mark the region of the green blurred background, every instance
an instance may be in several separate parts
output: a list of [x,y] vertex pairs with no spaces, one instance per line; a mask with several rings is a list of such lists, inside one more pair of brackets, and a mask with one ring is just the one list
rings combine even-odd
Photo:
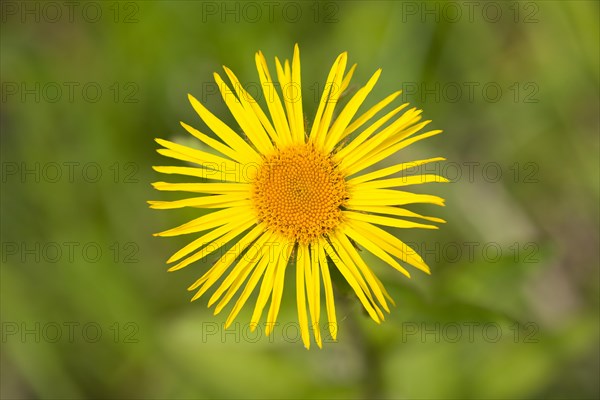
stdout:
[[[599,398],[599,349],[599,3],[594,1],[484,2],[191,2],[2,2],[1,44],[2,265],[1,270],[1,398],[408,398],[412,399]],[[204,128],[186,100],[191,92],[227,123],[236,126],[212,83],[212,72],[227,64],[249,87],[258,87],[253,54],[261,49],[274,69],[273,57],[290,58],[295,42],[300,44],[306,113],[313,117],[318,93],[336,56],[344,50],[358,66],[353,83],[359,88],[379,66],[384,71],[366,106],[398,89],[405,89],[401,99],[423,108],[425,117],[445,133],[396,154],[392,162],[439,156],[449,159],[436,168],[455,182],[414,188],[447,197],[446,208],[424,207],[417,210],[449,221],[438,231],[396,230],[394,234],[417,247],[433,270],[431,277],[415,272],[411,281],[372,258],[367,258],[398,304],[380,327],[367,318],[353,298],[338,294],[339,341],[306,351],[298,339],[293,279],[288,280],[278,326],[273,337],[249,333],[247,310],[227,332],[221,327],[226,315],[213,317],[204,298],[190,305],[187,288],[207,267],[201,263],[172,274],[166,272],[165,260],[190,239],[184,237],[161,239],[150,234],[182,223],[193,215],[190,211],[149,211],[145,200],[166,198],[148,184],[162,178],[150,166],[172,164],[155,153],[154,137],[188,141],[179,120]]]

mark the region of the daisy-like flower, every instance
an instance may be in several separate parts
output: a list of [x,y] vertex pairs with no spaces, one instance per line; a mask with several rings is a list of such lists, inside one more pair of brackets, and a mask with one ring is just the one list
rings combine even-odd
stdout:
[[375,116],[399,96],[400,91],[393,93],[356,118],[357,112],[378,80],[381,70],[377,70],[365,85],[352,96],[341,110],[336,109],[340,96],[348,88],[356,65],[347,70],[347,53],[339,54],[331,69],[315,116],[309,130],[305,125],[302,103],[299,48],[295,45],[292,62],[275,60],[281,94],[276,88],[262,53],[258,51],[255,60],[269,115],[244,88],[230,69],[223,67],[231,87],[216,72],[214,76],[224,101],[246,137],[241,136],[213,114],[190,94],[189,99],[195,111],[220,140],[215,139],[182,122],[183,128],[213,150],[203,151],[162,139],[155,139],[163,147],[157,151],[165,156],[190,163],[195,166],[155,166],[159,173],[186,175],[197,179],[191,183],[153,183],[157,190],[197,193],[201,196],[172,201],[149,201],[153,209],[192,207],[210,210],[194,220],[155,235],[170,236],[189,234],[201,235],[169,258],[173,272],[215,253],[219,259],[188,289],[196,292],[192,300],[196,300],[221,280],[208,302],[217,315],[240,292],[226,321],[227,328],[261,282],[250,327],[255,329],[270,297],[270,304],[266,320],[266,335],[273,330],[280,306],[286,273],[295,273],[298,318],[303,345],[309,349],[311,328],[318,347],[322,345],[320,326],[321,292],[323,288],[330,335],[336,341],[337,324],[330,268],[337,268],[374,321],[380,324],[393,301],[358,250],[359,246],[410,278],[403,262],[429,274],[429,268],[416,252],[396,237],[380,227],[437,229],[424,221],[443,223],[441,219],[417,214],[403,207],[418,203],[444,204],[444,200],[437,196],[400,191],[399,187],[430,182],[446,182],[446,178],[433,174],[405,175],[409,169],[444,159],[439,157],[404,163],[367,171],[409,145],[442,132],[437,130],[416,134],[431,121],[421,121],[421,110],[412,108],[400,114],[409,104],[403,104],[380,116]]

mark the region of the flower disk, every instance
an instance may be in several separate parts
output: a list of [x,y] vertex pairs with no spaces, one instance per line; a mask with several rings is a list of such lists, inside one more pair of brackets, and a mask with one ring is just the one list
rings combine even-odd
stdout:
[[305,244],[312,242],[319,237],[334,230],[342,220],[342,212],[340,208],[347,197],[346,184],[343,176],[337,169],[332,159],[316,149],[312,143],[290,146],[266,158],[259,170],[253,183],[252,198],[259,220],[264,221],[271,230],[278,232],[290,240]]

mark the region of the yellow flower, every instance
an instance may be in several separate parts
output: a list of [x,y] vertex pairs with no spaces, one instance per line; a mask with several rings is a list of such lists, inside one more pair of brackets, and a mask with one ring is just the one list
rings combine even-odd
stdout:
[[376,225],[400,228],[438,228],[406,218],[443,223],[442,219],[420,215],[402,207],[417,203],[443,204],[444,200],[437,196],[400,191],[393,188],[429,182],[446,182],[446,178],[431,174],[390,177],[424,164],[444,160],[440,157],[398,164],[364,173],[370,168],[411,144],[442,132],[437,130],[416,134],[431,121],[421,122],[421,111],[413,108],[399,114],[409,104],[403,104],[375,119],[376,114],[398,97],[400,91],[391,94],[357,118],[356,113],[379,78],[381,70],[377,70],[368,82],[352,96],[335,118],[334,113],[340,96],[348,87],[356,65],[346,72],[347,52],[338,56],[332,67],[310,130],[306,128],[302,106],[299,50],[296,44],[291,65],[287,60],[283,64],[275,57],[276,69],[282,96],[277,91],[262,52],[257,53],[255,60],[270,118],[240,83],[232,71],[223,67],[232,87],[227,85],[218,74],[214,76],[223,98],[244,134],[244,139],[209,111],[190,94],[189,99],[196,112],[221,141],[217,140],[182,122],[186,130],[214,151],[206,152],[162,139],[155,140],[161,145],[160,154],[190,163],[196,167],[170,166],[154,166],[159,173],[185,175],[200,179],[193,183],[153,183],[156,190],[198,193],[202,195],[175,201],[149,201],[151,207],[157,209],[188,207],[210,209],[208,213],[180,226],[157,234],[163,236],[203,233],[199,237],[173,255],[167,263],[179,262],[168,270],[177,270],[219,251],[221,257],[188,289],[197,291],[192,300],[199,298],[219,280],[224,278],[208,302],[210,307],[217,302],[215,314],[219,313],[243,287],[226,322],[226,328],[230,325],[262,278],[250,326],[255,329],[270,296],[270,305],[266,321],[266,334],[270,334],[276,321],[284,288],[284,277],[288,268],[295,270],[298,318],[302,340],[307,349],[310,345],[309,317],[316,344],[321,347],[320,319],[321,291],[323,287],[330,335],[336,340],[337,326],[330,267],[335,266],[346,280],[372,319],[379,324],[384,318],[382,309],[389,313],[388,301],[394,303],[379,280],[357,250],[357,244],[408,277],[409,273],[399,260],[428,273],[429,269],[420,256],[402,241]]

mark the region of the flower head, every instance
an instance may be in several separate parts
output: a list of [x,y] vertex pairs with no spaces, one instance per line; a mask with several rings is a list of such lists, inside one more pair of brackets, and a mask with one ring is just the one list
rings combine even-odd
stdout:
[[173,255],[167,262],[176,263],[169,271],[177,270],[216,253],[219,259],[188,289],[196,292],[193,301],[222,280],[208,301],[217,314],[238,295],[226,323],[228,327],[261,282],[250,325],[256,327],[270,297],[266,333],[270,333],[277,318],[287,272],[295,273],[298,316],[303,344],[308,348],[310,344],[309,332],[312,327],[315,342],[321,347],[320,317],[321,293],[323,288],[330,335],[335,339],[338,332],[330,268],[337,268],[373,320],[380,323],[393,300],[356,248],[363,248],[408,277],[402,262],[428,273],[429,269],[421,257],[401,240],[380,227],[437,229],[430,222],[445,222],[438,218],[423,216],[403,207],[418,203],[444,204],[441,197],[398,190],[399,187],[430,182],[447,182],[445,178],[433,174],[405,175],[408,169],[444,159],[439,157],[404,163],[366,171],[410,144],[442,132],[437,130],[418,134],[430,121],[421,121],[421,110],[412,108],[400,114],[409,104],[403,104],[381,116],[374,117],[401,94],[393,93],[356,118],[358,110],[379,78],[381,70],[377,70],[365,86],[356,92],[334,118],[339,97],[348,87],[356,65],[346,72],[347,53],[339,54],[332,67],[310,130],[306,128],[302,105],[299,50],[296,44],[291,64],[274,59],[281,92],[276,89],[262,52],[256,53],[256,64],[269,115],[242,86],[232,71],[224,67],[230,86],[216,72],[214,76],[224,100],[245,136],[241,136],[215,116],[190,94],[189,99],[196,112],[220,140],[215,139],[182,122],[183,128],[213,150],[207,152],[158,138],[159,154],[190,163],[194,166],[156,166],[156,172],[194,177],[194,183],[153,183],[157,190],[197,193],[201,196],[172,201],[149,201],[151,207],[157,209],[193,207],[209,210],[197,218],[180,226],[157,234],[163,236],[194,234],[199,236]]

